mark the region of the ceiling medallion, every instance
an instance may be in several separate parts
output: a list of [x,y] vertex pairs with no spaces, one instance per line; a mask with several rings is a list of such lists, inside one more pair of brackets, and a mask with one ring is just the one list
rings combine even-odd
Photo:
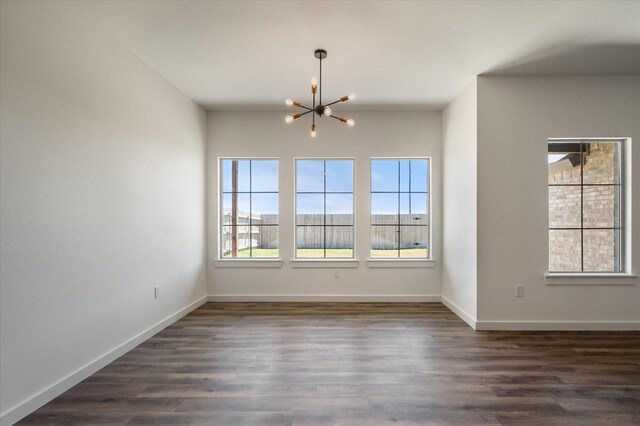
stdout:
[[[314,138],[317,134],[315,121],[316,115],[320,118],[324,116],[331,117],[340,121],[352,127],[355,123],[353,119],[335,116],[330,106],[340,102],[345,102],[349,100],[354,100],[356,96],[352,93],[326,105],[322,104],[322,60],[326,58],[327,54],[326,50],[319,49],[314,52],[314,56],[319,60],[319,82],[315,77],[311,79],[311,90],[313,97],[313,107],[308,107],[303,105],[290,99],[286,99],[285,104],[288,106],[292,106],[306,110],[305,112],[285,116],[285,122],[288,124],[301,117],[310,113],[312,114],[312,122],[310,136]],[[316,106],[316,94],[320,97]]]

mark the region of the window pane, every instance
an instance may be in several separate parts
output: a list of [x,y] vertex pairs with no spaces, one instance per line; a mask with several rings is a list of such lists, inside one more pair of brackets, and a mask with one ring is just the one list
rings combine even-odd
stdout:
[[279,232],[277,225],[268,225],[266,226],[256,226],[257,236],[257,240],[255,246],[251,249],[252,257],[279,257]]
[[353,225],[353,194],[326,194],[326,225]]
[[324,160],[296,160],[296,192],[324,192]]
[[353,160],[326,160],[326,192],[353,192]]
[[231,257],[232,239],[232,226],[222,226],[221,229],[220,239],[221,241],[221,257]]
[[[234,226],[222,226],[222,253],[223,257],[250,257],[249,248],[251,246],[257,246],[258,244],[259,235],[257,227],[251,227],[247,225]],[[234,255],[232,242],[234,234],[234,228],[237,242],[237,255]]]
[[233,192],[233,163],[236,162],[238,166],[237,175],[237,192],[248,192],[250,188],[249,160],[222,160],[222,184],[223,192]]
[[398,224],[398,205],[399,193],[371,193],[371,224]]
[[583,184],[610,184],[619,183],[620,152],[621,142],[594,142],[583,144],[584,157],[583,176]]
[[296,257],[301,258],[324,258],[324,232],[325,228],[322,226],[297,226],[296,251]]
[[428,171],[429,161],[425,159],[426,160],[410,160],[410,166],[411,172],[410,176],[411,182],[411,192],[428,192]]
[[[236,194],[237,199],[236,212],[237,224],[249,224],[249,213],[250,207],[249,203],[250,195],[245,193]],[[233,209],[233,194],[223,194],[222,199],[222,225],[232,225],[232,220],[231,216]]]
[[550,142],[548,145],[548,180],[549,184],[579,184],[581,180],[580,175],[580,142],[568,141],[566,142]]
[[276,193],[253,193],[251,196],[251,209],[253,221],[252,223],[259,224],[278,224],[278,198],[280,196]]
[[398,257],[398,226],[371,226],[371,257]]
[[410,167],[409,160],[399,160],[400,174],[400,192],[409,192],[409,187],[410,178],[409,171]]
[[615,227],[620,227],[618,222],[619,212],[618,187],[614,186],[583,186],[583,204],[584,228]]
[[581,218],[580,214],[581,208],[581,191],[579,186],[549,186],[549,228],[580,228],[581,224]]
[[278,192],[279,183],[278,164],[278,160],[251,160],[251,192]]
[[324,225],[324,194],[298,194],[296,201],[296,224],[301,225]]
[[223,192],[231,192],[231,170],[232,172],[231,164],[231,160],[221,160],[221,187]]
[[572,272],[581,271],[581,230],[549,230],[549,270],[555,272]]
[[371,192],[380,192],[389,191],[396,192],[399,190],[398,183],[398,170],[399,164],[398,160],[371,160]]
[[618,235],[617,231],[611,230],[585,230],[583,235],[584,241],[583,247],[584,253],[584,271],[589,272],[620,272],[617,256],[619,245],[619,239],[615,237]]
[[399,241],[400,239],[400,257],[420,257],[424,258],[428,257],[428,226],[400,226]]
[[400,204],[401,208],[400,223],[408,225],[428,225],[427,214],[427,202],[428,198],[427,194],[422,193],[414,194],[408,194],[402,193],[400,196]]
[[330,226],[326,228],[326,258],[353,258],[353,238],[354,228],[351,226]]

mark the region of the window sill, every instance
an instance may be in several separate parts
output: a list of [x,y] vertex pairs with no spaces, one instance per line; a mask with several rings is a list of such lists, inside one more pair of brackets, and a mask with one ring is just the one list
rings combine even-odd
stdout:
[[436,260],[426,259],[367,259],[367,266],[370,268],[434,268],[436,264]]
[[222,268],[281,268],[283,263],[283,259],[225,259],[217,260],[213,261],[215,267]]
[[294,268],[357,268],[359,265],[359,261],[355,259],[295,259],[290,261],[291,267]]
[[638,281],[638,276],[636,275],[623,273],[550,273],[545,276],[545,281],[547,285],[580,285],[584,286],[595,285],[635,285]]

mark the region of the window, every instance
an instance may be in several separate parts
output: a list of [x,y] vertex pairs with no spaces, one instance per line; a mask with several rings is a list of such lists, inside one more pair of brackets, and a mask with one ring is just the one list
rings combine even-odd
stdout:
[[430,166],[429,159],[372,159],[371,164],[371,258],[429,258],[429,225],[430,221],[429,212],[429,174]]
[[279,197],[278,186],[278,160],[266,159],[221,159],[221,211],[220,250],[221,258],[277,258],[279,254],[279,235],[278,230],[279,216],[278,201]]
[[549,140],[548,145],[549,247],[549,272],[619,272],[623,270],[622,260],[623,240],[622,217],[623,189],[622,174],[623,140],[569,140]]
[[354,204],[353,189],[354,161],[343,159],[330,160],[314,159],[296,160],[296,258],[354,258]]

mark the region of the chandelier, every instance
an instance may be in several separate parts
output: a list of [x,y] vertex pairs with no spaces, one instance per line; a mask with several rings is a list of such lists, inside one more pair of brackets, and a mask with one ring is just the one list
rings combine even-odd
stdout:
[[[318,118],[325,116],[339,120],[351,127],[356,123],[353,119],[335,116],[330,106],[340,102],[345,102],[349,100],[354,100],[356,96],[352,93],[346,96],[343,96],[336,101],[325,104],[322,103],[322,60],[327,57],[327,50],[319,49],[314,52],[314,56],[319,60],[319,82],[315,77],[311,79],[312,107],[305,106],[290,99],[286,99],[285,104],[291,106],[307,110],[304,112],[285,116],[285,122],[289,124],[303,116],[312,113],[312,122],[310,136],[315,138],[317,134],[315,121],[317,114]],[[316,106],[316,94],[320,95]]]

